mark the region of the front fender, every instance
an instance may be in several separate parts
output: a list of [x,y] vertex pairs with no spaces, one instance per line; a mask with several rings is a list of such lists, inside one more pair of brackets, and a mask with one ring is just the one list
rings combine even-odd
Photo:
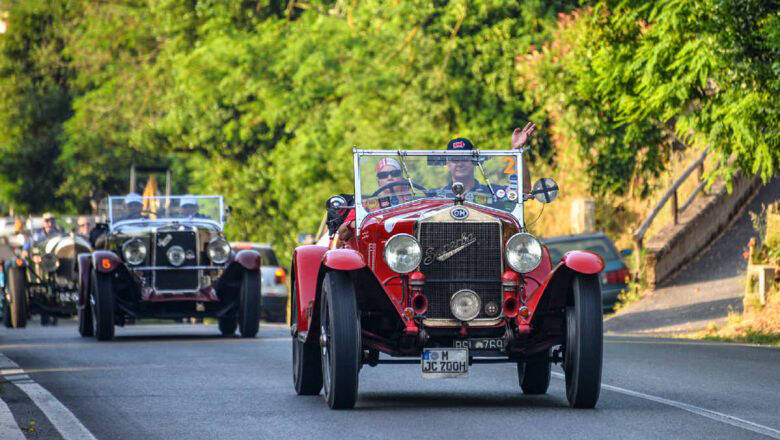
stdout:
[[323,255],[322,264],[330,269],[348,271],[357,270],[366,267],[366,264],[362,256],[358,251],[351,249],[332,249],[334,250],[329,250]]
[[309,315],[307,311],[314,307],[319,282],[320,270],[325,254],[329,251],[328,247],[313,245],[301,246],[295,249],[292,261],[292,291],[295,296],[294,304],[296,304],[296,309],[290,311],[297,314],[297,327],[294,331],[307,332],[309,328]]
[[105,273],[112,273],[123,264],[121,259],[116,253],[106,250],[97,250],[92,255],[92,265],[98,272]]
[[86,305],[88,295],[90,272],[92,269],[92,255],[88,253],[82,253],[77,256],[78,274],[79,297],[77,306],[82,307]]
[[601,272],[604,267],[603,259],[597,254],[586,251],[571,251],[566,253],[541,285],[532,295],[527,304],[530,314],[531,322],[535,321],[536,311],[553,311],[563,309],[568,303],[572,278],[577,274],[592,275]]
[[245,269],[250,271],[259,269],[261,265],[261,256],[256,250],[246,249],[237,252],[234,258],[234,261],[241,265]]

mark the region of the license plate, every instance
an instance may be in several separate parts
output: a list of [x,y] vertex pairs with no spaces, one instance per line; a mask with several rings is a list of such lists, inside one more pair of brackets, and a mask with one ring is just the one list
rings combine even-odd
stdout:
[[503,350],[503,340],[499,338],[471,338],[473,339],[459,340],[455,340],[453,344],[454,348],[466,348],[472,350],[478,350],[499,351]]
[[446,378],[459,378],[468,376],[469,357],[467,348],[425,348],[422,353],[421,364],[422,377],[427,379]]

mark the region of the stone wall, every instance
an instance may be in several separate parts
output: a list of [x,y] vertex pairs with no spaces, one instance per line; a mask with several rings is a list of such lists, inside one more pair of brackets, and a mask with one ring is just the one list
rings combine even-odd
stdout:
[[700,195],[679,218],[679,223],[675,225],[671,224],[665,227],[645,243],[646,254],[645,258],[647,281],[652,288],[673,276],[679,268],[697,256],[726,227],[755,192],[762,182],[759,176],[744,177],[740,172],[733,180],[733,191],[729,195],[725,183],[715,183],[705,195]]

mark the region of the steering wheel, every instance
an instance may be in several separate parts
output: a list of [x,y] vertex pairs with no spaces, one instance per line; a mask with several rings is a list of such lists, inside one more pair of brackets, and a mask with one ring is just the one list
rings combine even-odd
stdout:
[[[393,181],[379,187],[370,197],[375,197],[384,191],[390,188],[397,186],[410,186],[410,182],[406,180],[400,180],[398,181]],[[415,189],[418,189],[427,195],[430,195],[427,189],[417,183],[411,182],[411,186]]]

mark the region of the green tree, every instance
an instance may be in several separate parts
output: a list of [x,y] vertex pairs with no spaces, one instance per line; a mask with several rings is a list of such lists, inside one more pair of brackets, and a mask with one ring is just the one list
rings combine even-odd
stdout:
[[37,2],[12,1],[3,3],[8,13],[8,30],[0,36],[0,100],[4,105],[0,121],[0,198],[23,212],[64,207],[56,190],[63,179],[63,169],[56,159],[59,155],[62,125],[72,114],[70,107],[71,95],[70,84],[73,74],[67,57],[64,53],[65,40],[70,21],[80,13],[75,1]]

